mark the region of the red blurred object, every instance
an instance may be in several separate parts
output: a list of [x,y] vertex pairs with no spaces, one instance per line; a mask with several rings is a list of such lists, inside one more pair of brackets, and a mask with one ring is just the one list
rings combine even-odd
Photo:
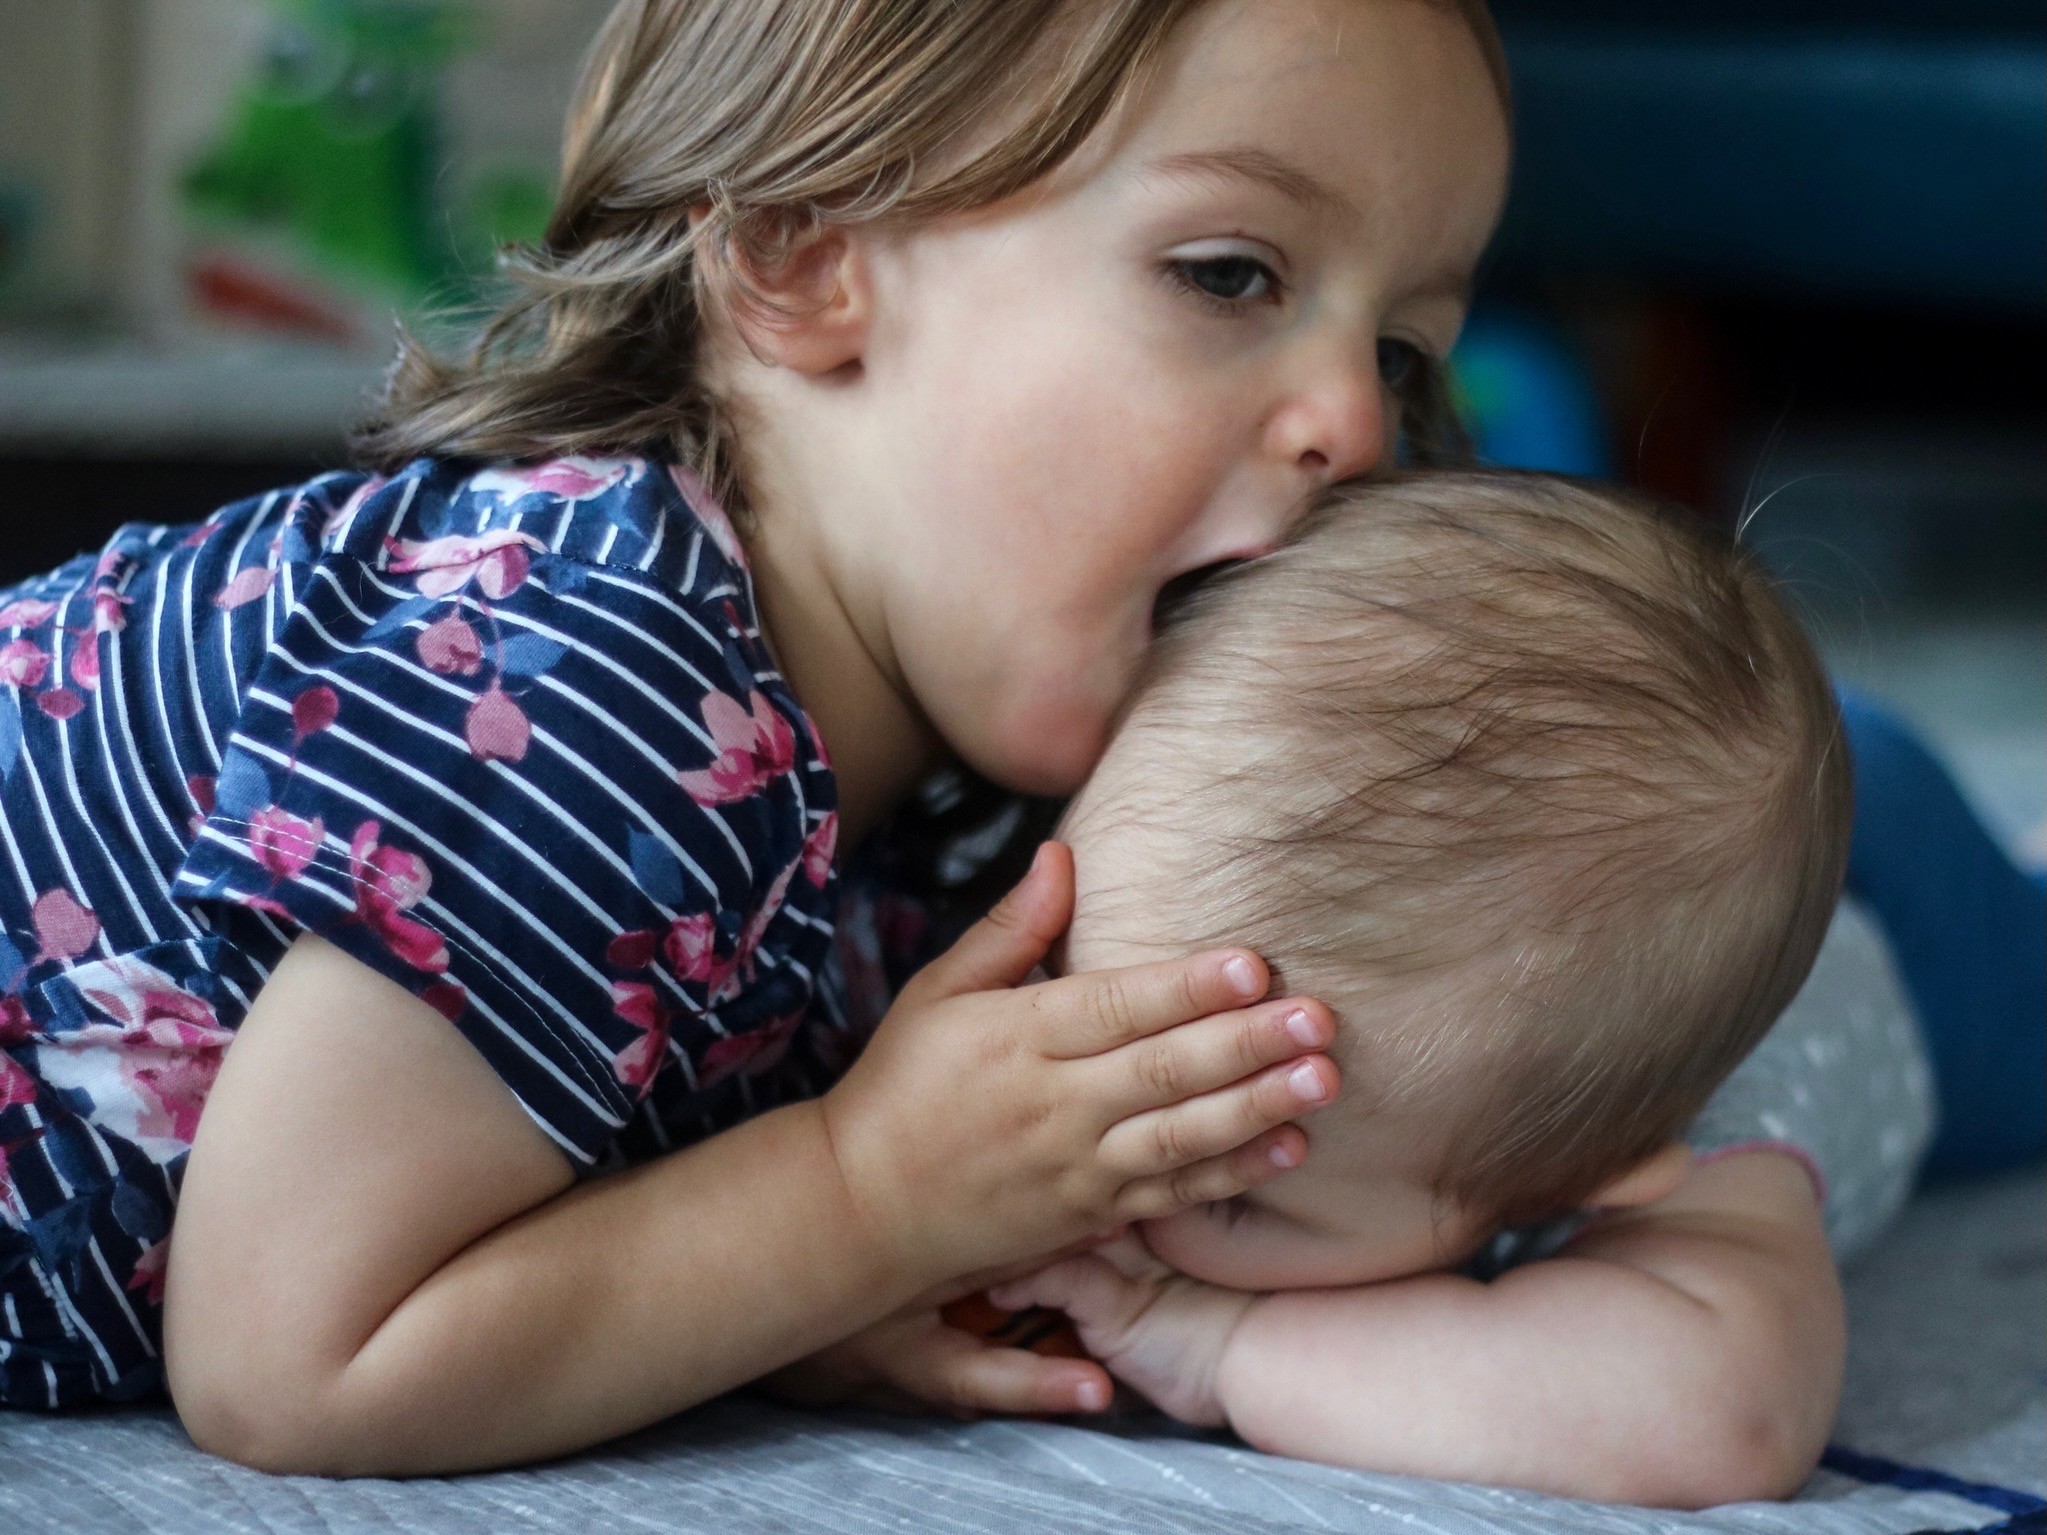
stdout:
[[217,253],[196,257],[187,271],[193,300],[207,313],[257,329],[346,344],[360,342],[361,332],[348,316],[320,298],[248,262],[229,255]]
[[1018,1312],[1008,1312],[994,1305],[983,1292],[952,1302],[940,1310],[941,1319],[950,1326],[995,1343],[1051,1357],[1090,1358],[1068,1318],[1062,1312],[1034,1307]]

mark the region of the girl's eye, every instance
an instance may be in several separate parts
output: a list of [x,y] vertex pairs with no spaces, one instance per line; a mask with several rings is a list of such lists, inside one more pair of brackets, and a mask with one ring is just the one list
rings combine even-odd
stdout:
[[1381,338],[1377,344],[1377,366],[1382,381],[1388,389],[1396,394],[1403,393],[1417,382],[1426,361],[1424,353],[1413,343],[1396,338]]
[[1212,257],[1183,259],[1171,263],[1172,270],[1183,283],[1205,298],[1226,306],[1234,306],[1268,300],[1277,296],[1280,290],[1280,279],[1266,263],[1250,256],[1232,254]]

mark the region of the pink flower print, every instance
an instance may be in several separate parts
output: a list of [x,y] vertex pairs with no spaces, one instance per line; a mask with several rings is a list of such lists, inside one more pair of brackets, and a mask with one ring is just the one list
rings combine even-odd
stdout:
[[806,878],[815,886],[822,888],[829,877],[836,851],[838,831],[838,816],[836,810],[826,814],[805,840],[800,860]]
[[33,688],[40,685],[48,671],[51,659],[49,654],[31,640],[16,639],[0,647],[0,682],[23,688]]
[[651,964],[660,942],[660,935],[649,928],[621,933],[609,942],[606,952],[606,962],[614,968],[631,971],[645,968]]
[[187,780],[186,787],[198,811],[187,819],[188,834],[196,839],[204,823],[215,809],[217,788],[216,779],[207,775],[190,775]]
[[37,706],[48,716],[59,721],[69,720],[78,714],[85,706],[85,699],[76,691],[67,687],[59,687],[36,695]]
[[615,1015],[644,1032],[614,1056],[614,1070],[620,1082],[643,1097],[657,1074],[667,1051],[670,1028],[670,1015],[647,982],[613,981],[612,992]]
[[357,488],[340,507],[335,509],[323,522],[321,530],[321,541],[324,545],[337,531],[349,523],[359,508],[373,495],[389,482],[383,476],[372,476]]
[[242,570],[229,580],[212,598],[214,605],[224,610],[232,610],[263,597],[270,589],[276,578],[275,571],[267,567],[256,566]]
[[792,1014],[751,1032],[719,1039],[706,1050],[698,1067],[697,1080],[699,1089],[706,1089],[735,1074],[757,1075],[770,1069],[785,1056],[800,1023],[800,1015]]
[[301,738],[321,732],[332,726],[338,716],[340,703],[336,690],[325,684],[314,684],[303,689],[295,696],[292,709],[294,730]]
[[492,495],[507,503],[514,503],[528,495],[545,494],[570,503],[589,499],[638,477],[645,465],[638,459],[605,459],[571,456],[528,467],[501,467],[480,472],[469,480],[470,488],[477,493]]
[[678,981],[700,983],[705,986],[709,1001],[714,1004],[729,994],[738,966],[737,956],[722,958],[717,954],[717,935],[715,921],[708,914],[695,914],[674,920],[662,942],[662,953],[670,971]]
[[70,976],[76,991],[107,1019],[121,1027],[123,1040],[172,1048],[211,1044],[225,1045],[231,1034],[219,1028],[212,1002],[179,986],[170,976],[130,954],[78,967]]
[[132,1274],[125,1288],[129,1290],[143,1289],[149,1305],[161,1305],[164,1295],[170,1239],[166,1236],[150,1246],[138,1257]]
[[248,840],[252,856],[276,880],[294,880],[319,854],[325,835],[324,821],[318,817],[306,820],[273,805],[257,811],[251,818]]
[[82,689],[91,690],[96,688],[100,675],[100,658],[98,645],[94,638],[86,637],[72,649],[68,664],[68,671],[72,682]]
[[34,1031],[33,1022],[20,996],[10,994],[0,998],[0,1049],[10,1048],[26,1043]]
[[420,999],[451,1022],[458,1020],[468,1003],[468,992],[459,982],[443,981],[424,988],[420,993]]
[[381,824],[373,819],[358,826],[350,845],[351,878],[356,892],[356,915],[399,957],[416,969],[436,973],[446,970],[448,957],[444,940],[430,928],[404,914],[423,898],[431,885],[431,872],[424,859],[414,853],[377,843]]
[[442,675],[474,675],[481,666],[483,651],[482,641],[475,629],[458,614],[450,614],[431,624],[419,633],[416,644],[419,659],[429,670]]
[[740,936],[735,955],[735,961],[750,963],[768,927],[785,902],[788,889],[793,877],[803,861],[800,856],[777,876],[760,905],[750,917]]
[[704,724],[712,735],[716,757],[706,769],[679,773],[678,782],[699,804],[716,805],[744,800],[793,768],[795,757],[794,733],[788,722],[757,689],[751,695],[751,712],[726,693],[712,693],[705,698],[702,710]]
[[728,514],[700,476],[686,466],[676,464],[669,469],[671,479],[722,555],[736,568],[743,571],[748,568],[747,556]]
[[60,886],[43,892],[33,904],[31,917],[44,958],[66,960],[74,958],[90,949],[99,937],[100,923],[96,915]]
[[37,1047],[37,1070],[54,1087],[83,1089],[91,1096],[96,1120],[137,1144],[160,1165],[187,1151],[232,1033],[218,1024],[211,1002],[180,987],[171,977],[132,955],[81,965],[70,973],[73,986],[99,1019],[51,1035]]
[[0,628],[33,628],[41,626],[56,615],[58,603],[37,599],[17,599],[0,606]]
[[101,588],[93,593],[94,633],[117,632],[126,628],[125,607],[132,604],[133,598],[108,588]]
[[545,549],[540,539],[512,530],[493,530],[477,536],[453,535],[426,541],[403,540],[391,546],[390,570],[402,574],[416,574],[416,589],[425,597],[442,597],[458,592],[474,580],[484,595],[494,600],[504,598],[524,583],[531,565],[527,551]]
[[525,710],[495,683],[472,703],[465,719],[465,736],[473,756],[483,760],[503,760],[516,763],[523,760],[530,744],[531,726]]
[[0,1112],[16,1106],[33,1104],[36,1094],[36,1082],[27,1071],[9,1055],[0,1054]]

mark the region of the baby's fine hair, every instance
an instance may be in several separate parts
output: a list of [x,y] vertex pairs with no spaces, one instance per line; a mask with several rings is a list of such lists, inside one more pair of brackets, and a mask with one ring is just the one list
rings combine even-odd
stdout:
[[[1440,1103],[1449,1148],[1437,1192],[1504,1224],[1567,1210],[1674,1138],[1785,1007],[1811,967],[1842,884],[1850,811],[1849,773],[1831,690],[1804,635],[1755,559],[1693,517],[1608,488],[1535,474],[1421,472],[1333,488],[1287,548],[1208,583],[1169,626],[1124,726],[1153,780],[1144,807],[1109,812],[1157,820],[1167,859],[1136,909],[1093,913],[1119,927],[1168,925],[1188,948],[1242,943],[1267,956],[1291,993],[1319,996],[1344,1015],[1349,1091],[1371,1102]],[[1372,1002],[1434,975],[1452,1000],[1418,1023],[1375,1024]]]
[[[567,120],[560,191],[543,240],[502,257],[510,291],[463,358],[448,358],[405,336],[378,415],[356,436],[356,454],[371,467],[391,468],[423,455],[523,461],[577,453],[640,452],[671,456],[695,470],[730,509],[747,511],[727,418],[703,374],[706,317],[765,303],[758,281],[821,227],[912,223],[984,206],[1022,190],[1060,165],[1138,84],[1180,22],[1209,0],[620,0],[591,46]],[[1426,462],[1455,459],[1463,445],[1438,367],[1425,365],[1405,400],[1409,442]],[[1504,98],[1507,76],[1484,0],[1384,0],[1451,8],[1468,23]]]

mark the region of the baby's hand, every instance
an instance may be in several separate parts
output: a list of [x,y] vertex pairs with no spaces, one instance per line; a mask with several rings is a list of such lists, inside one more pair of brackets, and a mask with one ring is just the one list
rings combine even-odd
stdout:
[[1072,1319],[1087,1350],[1117,1377],[1171,1416],[1198,1427],[1222,1427],[1228,1422],[1216,1392],[1217,1371],[1232,1333],[1259,1297],[1194,1281],[1158,1261],[1132,1237],[1094,1254],[1070,1258],[988,1292],[995,1305],[1016,1311],[1035,1304],[1063,1311]]
[[920,1287],[1061,1248],[1094,1231],[1234,1195],[1300,1163],[1306,1137],[1288,1121],[1330,1100],[1338,1070],[1320,1051],[1334,1034],[1334,1019],[1317,1003],[1297,999],[1259,1003],[1270,981],[1262,961],[1240,951],[1020,985],[1067,925],[1073,900],[1070,853],[1048,843],[1023,883],[988,917],[906,987],[866,1050],[819,1107],[852,1206],[883,1264]]

